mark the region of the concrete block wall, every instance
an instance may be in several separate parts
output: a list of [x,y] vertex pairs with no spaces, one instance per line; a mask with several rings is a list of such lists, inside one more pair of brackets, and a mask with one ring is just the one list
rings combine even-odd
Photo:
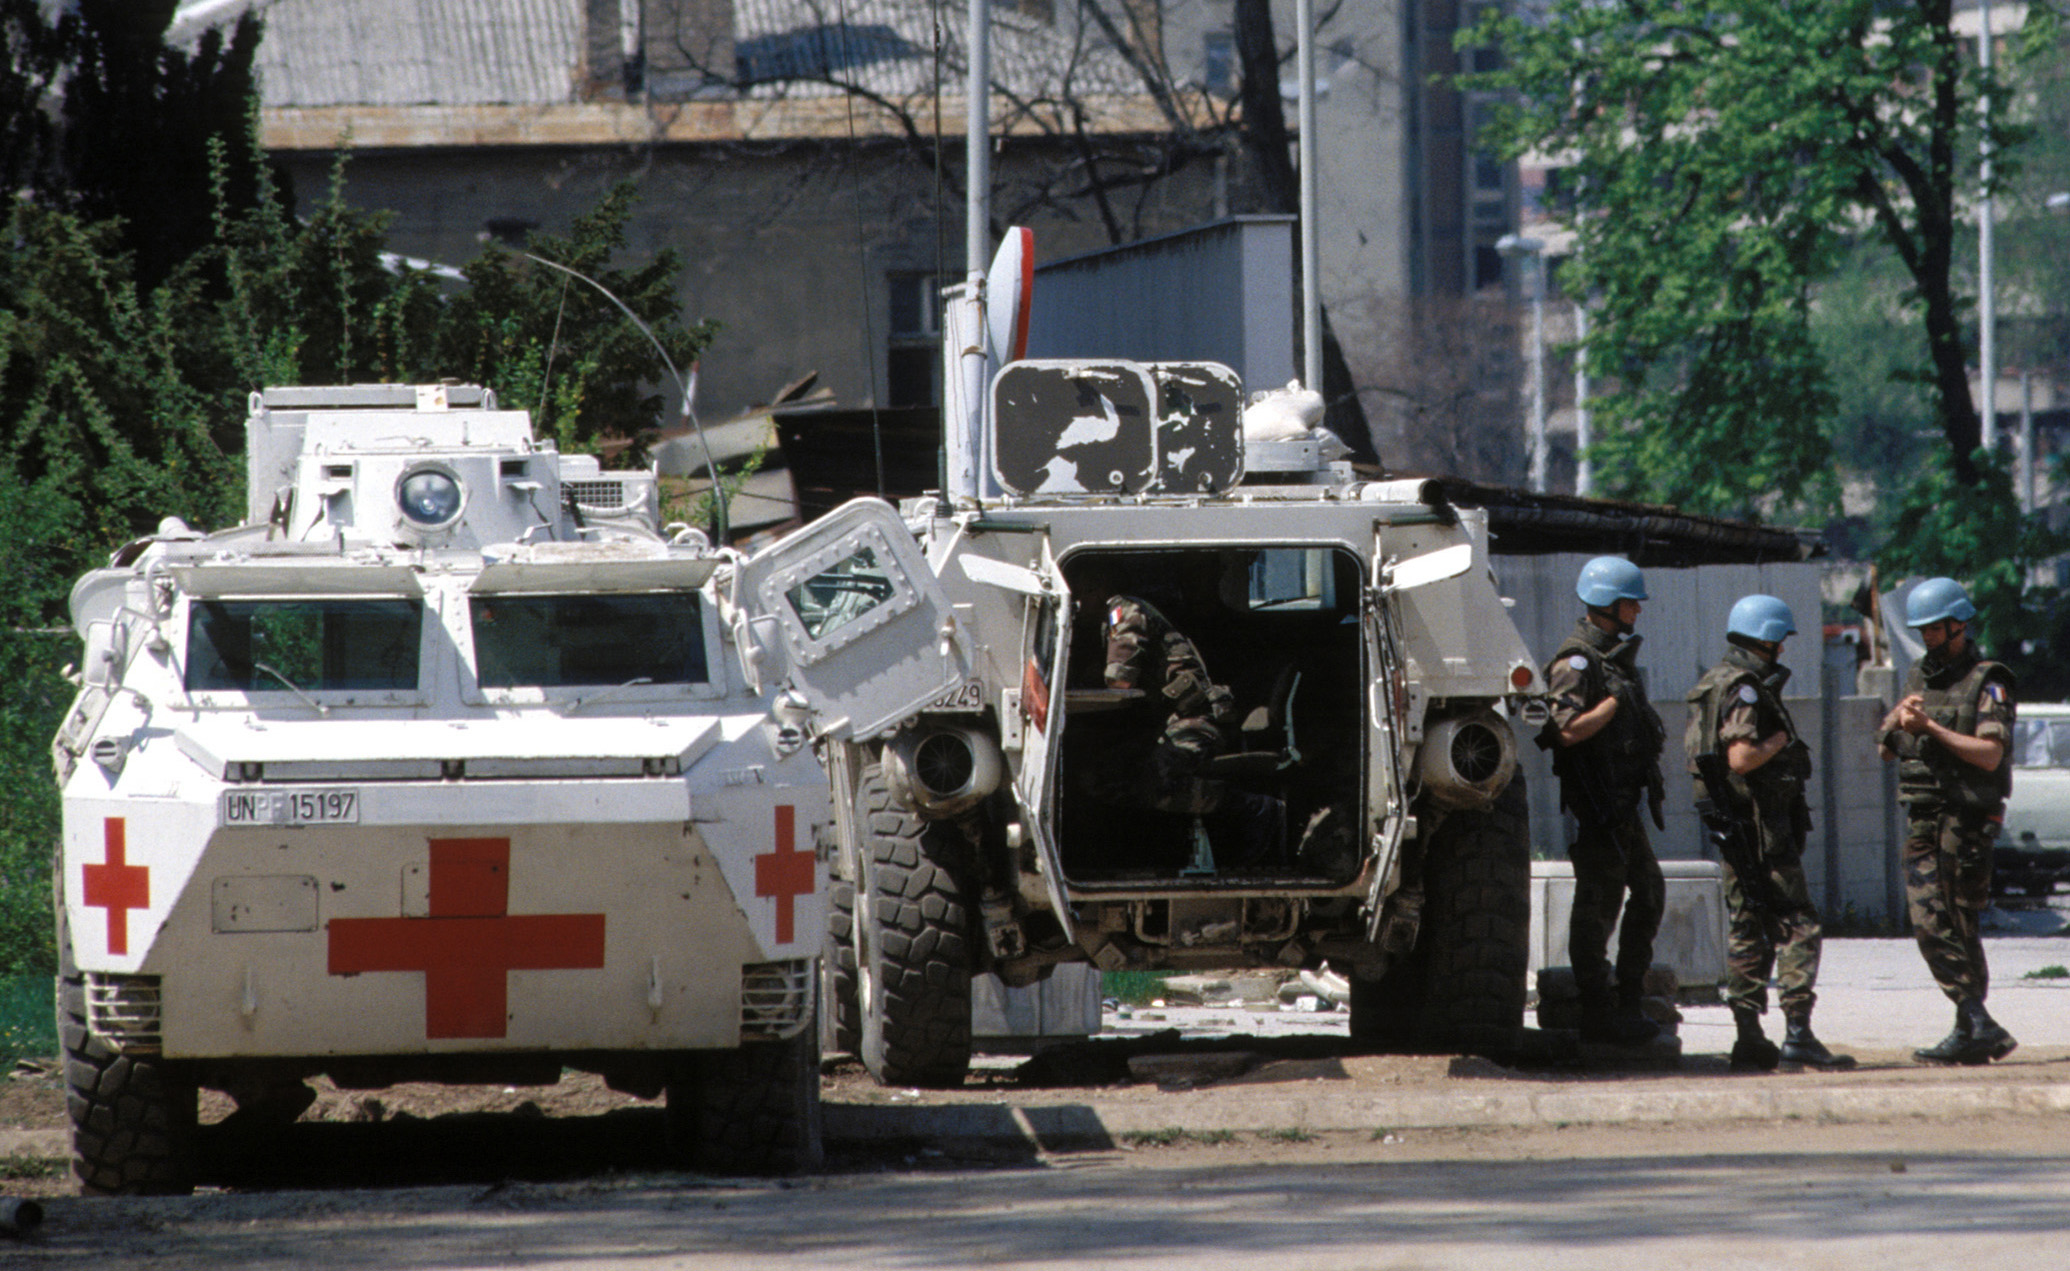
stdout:
[[[1637,629],[1645,639],[1637,662],[1668,735],[1664,766],[1666,830],[1647,829],[1662,861],[1710,859],[1696,815],[1682,742],[1688,710],[1684,695],[1724,651],[1723,628],[1733,602],[1749,592],[1775,593],[1791,605],[1801,631],[1785,649],[1785,661],[1794,671],[1784,699],[1813,752],[1818,774],[1808,795],[1814,827],[1804,860],[1812,894],[1827,914],[1884,926],[1902,917],[1902,896],[1895,874],[1897,831],[1891,775],[1876,753],[1873,730],[1887,706],[1877,698],[1856,696],[1851,666],[1827,671],[1820,635],[1820,565],[1793,563],[1645,569],[1649,596]],[[1570,553],[1536,556],[1502,555],[1499,542],[1493,568],[1527,644],[1542,663],[1565,638],[1582,613],[1572,583],[1589,556]],[[1527,782],[1534,857],[1564,862],[1573,822],[1561,809],[1548,755],[1521,735],[1519,771]]]
[[984,974],[972,978],[972,1026],[975,1043],[981,1049],[1014,1040],[1081,1037],[1097,1034],[1102,1026],[1099,970],[1089,964],[1069,963],[1057,966],[1049,979],[1035,985],[1009,990],[996,975]]

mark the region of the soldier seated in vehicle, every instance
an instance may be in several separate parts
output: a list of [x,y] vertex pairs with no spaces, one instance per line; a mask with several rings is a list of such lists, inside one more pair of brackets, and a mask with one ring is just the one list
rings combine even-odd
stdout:
[[1101,802],[1200,819],[1216,849],[1218,868],[1275,869],[1285,866],[1284,804],[1276,797],[1235,787],[1227,780],[1208,775],[1211,761],[1231,750],[1230,737],[1238,718],[1232,693],[1211,678],[1197,646],[1150,599],[1127,591],[1132,581],[1104,562],[1080,573],[1073,586],[1087,607],[1099,603],[1104,688],[1142,691],[1144,699],[1128,712],[1126,753],[1085,774]]

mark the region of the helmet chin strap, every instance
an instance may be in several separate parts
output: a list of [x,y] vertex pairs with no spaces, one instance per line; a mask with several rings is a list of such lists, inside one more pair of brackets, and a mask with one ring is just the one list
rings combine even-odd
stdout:
[[1634,632],[1633,624],[1621,619],[1615,606],[1610,607],[1588,606],[1587,610],[1590,614],[1599,615],[1609,623],[1614,633],[1620,636],[1629,636]]

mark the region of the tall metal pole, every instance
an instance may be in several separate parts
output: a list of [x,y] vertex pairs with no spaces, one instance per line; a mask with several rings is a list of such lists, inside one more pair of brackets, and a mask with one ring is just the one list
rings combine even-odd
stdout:
[[[1980,106],[1984,131],[1981,147],[1981,195],[1979,199],[1979,305],[1980,355],[1982,387],[1982,444],[1987,451],[1995,451],[1998,440],[1996,391],[1997,369],[1995,342],[1995,294],[1994,207],[1990,189],[1993,171],[1990,135],[1992,104],[1987,83]],[[1993,0],[1979,0],[1979,66],[1987,82],[1993,67],[1991,11]]]
[[1592,464],[1587,455],[1591,442],[1591,417],[1588,405],[1590,388],[1585,343],[1588,332],[1588,313],[1585,299],[1577,299],[1574,304],[1576,341],[1575,362],[1576,424],[1576,494],[1586,496],[1592,494]]
[[1496,251],[1506,258],[1529,257],[1530,298],[1532,311],[1531,352],[1531,414],[1529,428],[1529,481],[1534,492],[1545,493],[1547,488],[1545,359],[1544,350],[1544,300],[1546,288],[1545,245],[1542,240],[1512,233],[1503,235],[1496,243]]
[[966,147],[967,197],[966,245],[968,274],[974,281],[982,276],[990,260],[989,223],[990,147],[989,136],[989,0],[968,0],[969,67],[967,81],[967,128]]
[[2019,446],[2020,462],[2021,506],[2023,511],[2030,513],[2036,509],[2036,464],[2032,374],[2024,369],[2021,373],[2021,404]]
[[1535,493],[1545,493],[1547,489],[1547,443],[1544,326],[1544,295],[1546,288],[1546,274],[1542,247],[1532,253],[1532,300],[1531,381],[1530,484]]
[[1321,393],[1323,374],[1321,304],[1319,285],[1319,246],[1317,230],[1317,134],[1314,86],[1315,72],[1313,45],[1314,0],[1297,0],[1297,73],[1299,81],[1298,128],[1303,314],[1304,387]]

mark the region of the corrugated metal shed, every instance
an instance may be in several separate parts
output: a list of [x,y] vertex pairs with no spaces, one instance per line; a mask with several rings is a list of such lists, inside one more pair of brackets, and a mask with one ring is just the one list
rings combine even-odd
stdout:
[[1030,358],[1121,357],[1144,361],[1212,360],[1231,366],[1252,387],[1278,387],[1296,374],[1293,350],[1293,216],[1243,216],[1047,264],[1036,269],[1027,353]]

